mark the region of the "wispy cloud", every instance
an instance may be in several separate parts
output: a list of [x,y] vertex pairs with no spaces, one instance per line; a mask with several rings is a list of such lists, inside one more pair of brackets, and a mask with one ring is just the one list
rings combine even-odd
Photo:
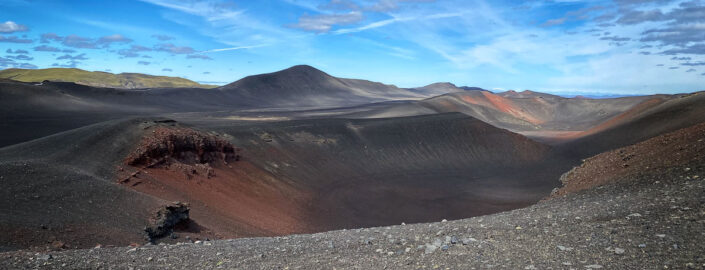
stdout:
[[150,36],[161,41],[166,41],[174,39],[174,37],[167,35],[160,34],[157,34]]
[[199,17],[203,23],[196,23],[183,20],[183,18],[166,13],[163,15],[165,19],[187,26],[203,35],[211,37],[214,41],[234,47],[242,47],[248,44],[272,44],[279,43],[286,39],[289,46],[294,46],[300,40],[301,35],[292,33],[280,24],[274,24],[266,20],[262,20],[261,16],[248,13],[248,11],[239,7],[231,2],[212,0],[173,1],[159,0],[141,0],[161,7]]
[[112,34],[114,35],[104,36],[98,39],[96,43],[100,45],[107,46],[114,43],[129,43],[133,41],[132,39],[123,36],[119,34]]
[[171,43],[165,43],[163,44],[159,44],[155,46],[154,50],[156,51],[160,51],[167,52],[173,54],[191,54],[196,52],[196,50],[191,47],[185,46],[177,46]]
[[15,36],[0,36],[0,42],[11,43],[31,43],[34,42],[30,39],[22,38]]
[[11,54],[28,54],[29,52],[25,50],[17,49],[13,51],[12,49],[8,49],[7,48],[6,53]]
[[241,46],[224,48],[214,49],[203,51],[199,52],[202,53],[221,52],[225,51],[242,50],[247,49],[258,48],[262,47],[271,46],[271,44],[258,44],[260,45]]
[[59,48],[46,45],[41,45],[33,48],[34,51],[47,52],[57,52],[72,53],[76,52],[75,50],[71,49],[61,49]]
[[453,12],[451,13],[439,13],[421,16],[412,16],[406,17],[400,16],[396,16],[392,18],[378,21],[370,23],[369,24],[354,28],[340,29],[332,32],[335,34],[345,34],[359,32],[363,31],[383,27],[395,23],[411,21],[422,20],[446,19],[449,18],[460,17],[466,14],[462,12]]
[[210,60],[214,60],[210,57],[205,55],[197,54],[189,54],[191,55],[187,55],[187,59],[195,59]]
[[5,57],[16,60],[25,61],[30,61],[34,59],[34,58],[27,55],[21,54],[13,56],[11,55]]
[[77,61],[82,60],[88,60],[88,59],[85,55],[85,53],[81,54],[74,56],[68,54],[61,56],[57,57],[56,60],[73,60]]
[[131,47],[127,49],[121,49],[116,52],[123,57],[128,58],[140,57],[142,52],[152,51],[152,49],[144,46],[138,45],[131,45]]
[[293,28],[297,28],[308,31],[322,33],[330,31],[334,25],[347,25],[359,22],[363,20],[363,16],[361,12],[357,11],[352,11],[348,13],[336,14],[327,14],[311,16],[309,15],[305,15],[299,18],[298,22],[289,26]]

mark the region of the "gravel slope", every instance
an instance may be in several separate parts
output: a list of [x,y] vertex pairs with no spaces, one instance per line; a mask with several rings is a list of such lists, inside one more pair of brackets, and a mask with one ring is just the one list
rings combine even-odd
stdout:
[[640,176],[617,183],[546,201],[527,208],[498,214],[455,221],[362,229],[283,237],[242,239],[171,245],[77,250],[42,254],[27,252],[0,253],[0,268],[13,269],[97,269],[334,269],[341,268],[364,269],[635,269],[705,269],[705,199],[702,195],[705,191],[705,165],[689,163],[688,167],[674,167],[656,174]]

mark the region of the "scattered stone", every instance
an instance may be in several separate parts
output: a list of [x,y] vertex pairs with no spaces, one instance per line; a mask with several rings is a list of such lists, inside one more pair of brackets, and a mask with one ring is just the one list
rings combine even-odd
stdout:
[[453,244],[457,244],[458,242],[458,240],[456,236],[452,236],[450,240],[450,243]]
[[589,265],[585,266],[586,268],[591,269],[600,269],[604,267],[601,265],[595,264],[591,264],[593,265]]
[[638,247],[641,248],[645,248],[646,246],[646,244],[639,244]]
[[61,241],[53,241],[51,245],[53,249],[57,250],[66,248],[66,245]]
[[438,247],[434,245],[428,244],[426,244],[425,247],[424,253],[426,254],[430,254],[434,252],[435,252]]
[[572,251],[573,249],[574,248],[567,247],[560,245],[556,247],[561,251]]
[[465,245],[467,245],[471,243],[471,242],[475,242],[478,241],[474,238],[470,237],[468,238],[466,238],[462,240],[462,244]]
[[615,254],[616,254],[620,255],[625,253],[625,250],[621,248],[615,248],[614,250]]
[[628,217],[642,217],[642,215],[638,213],[635,213],[628,215]]
[[53,258],[53,256],[49,254],[44,254],[39,256],[38,255],[37,259],[47,261],[45,260],[49,260]]
[[663,238],[667,235],[664,234],[656,234],[656,237]]
[[437,246],[435,247],[440,247],[443,243],[440,239],[436,239],[433,243],[432,245]]

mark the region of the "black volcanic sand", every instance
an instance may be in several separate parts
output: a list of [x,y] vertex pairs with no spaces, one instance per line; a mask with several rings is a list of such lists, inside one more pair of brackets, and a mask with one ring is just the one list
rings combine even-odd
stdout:
[[247,77],[234,83],[216,89],[186,88],[121,89],[93,87],[67,82],[25,83],[6,80],[0,81],[0,128],[11,132],[0,132],[0,147],[14,144],[99,122],[121,118],[176,113],[197,113],[241,110],[271,110],[278,109],[286,111],[297,110],[357,106],[374,102],[416,99],[431,97],[427,94],[419,93],[389,85],[361,80],[335,78],[317,69],[307,66],[298,66],[278,72]]
[[141,136],[143,120],[105,122],[57,134],[40,139],[0,149],[0,232],[0,250],[6,250],[50,246],[61,242],[69,248],[90,247],[100,244],[124,245],[143,242],[142,231],[152,210],[165,202],[157,198],[143,195],[119,186],[114,182],[115,166],[121,162]]
[[[176,245],[108,248],[45,253],[15,252],[0,254],[0,268],[17,269],[92,269],[96,268],[145,269],[488,269],[705,269],[705,202],[701,196],[705,191],[705,165],[691,163],[688,170],[681,166],[658,174],[643,175],[627,179],[622,182],[547,201],[519,210],[455,221],[336,231],[315,234],[186,243]],[[698,174],[700,179],[691,179]]]
[[[271,173],[277,181],[314,195],[311,205],[307,206],[308,231],[317,231],[454,219],[498,212],[530,205],[549,193],[558,183],[558,175],[569,168],[568,163],[556,163],[550,148],[508,131],[499,129],[462,114],[442,114],[438,115],[392,119],[356,120],[339,119],[290,121],[269,123],[209,123],[199,128],[228,134],[235,146],[241,148],[243,161],[250,162]],[[2,186],[1,221],[3,250],[47,246],[58,241],[71,248],[142,243],[142,231],[152,210],[167,202],[153,196],[137,192],[116,183],[116,170],[147,128],[158,124],[151,121],[136,119],[101,123],[54,135],[34,141],[0,149]]]
[[367,120],[333,119],[303,120],[258,124],[208,123],[207,129],[229,134],[234,145],[243,149],[243,159],[254,163],[272,173],[276,178],[317,194],[312,206],[313,223],[322,230],[362,227],[460,218],[485,214],[526,206],[536,202],[557,185],[556,178],[570,167],[570,163],[553,156],[550,148],[513,133],[493,127],[476,119],[457,113],[415,117]]

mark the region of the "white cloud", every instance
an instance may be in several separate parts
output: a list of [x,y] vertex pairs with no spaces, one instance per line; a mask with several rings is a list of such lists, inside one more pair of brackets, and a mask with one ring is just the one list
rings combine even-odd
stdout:
[[0,23],[0,33],[11,33],[25,31],[29,31],[28,27],[24,25],[18,24],[12,21],[7,21],[3,23]]

